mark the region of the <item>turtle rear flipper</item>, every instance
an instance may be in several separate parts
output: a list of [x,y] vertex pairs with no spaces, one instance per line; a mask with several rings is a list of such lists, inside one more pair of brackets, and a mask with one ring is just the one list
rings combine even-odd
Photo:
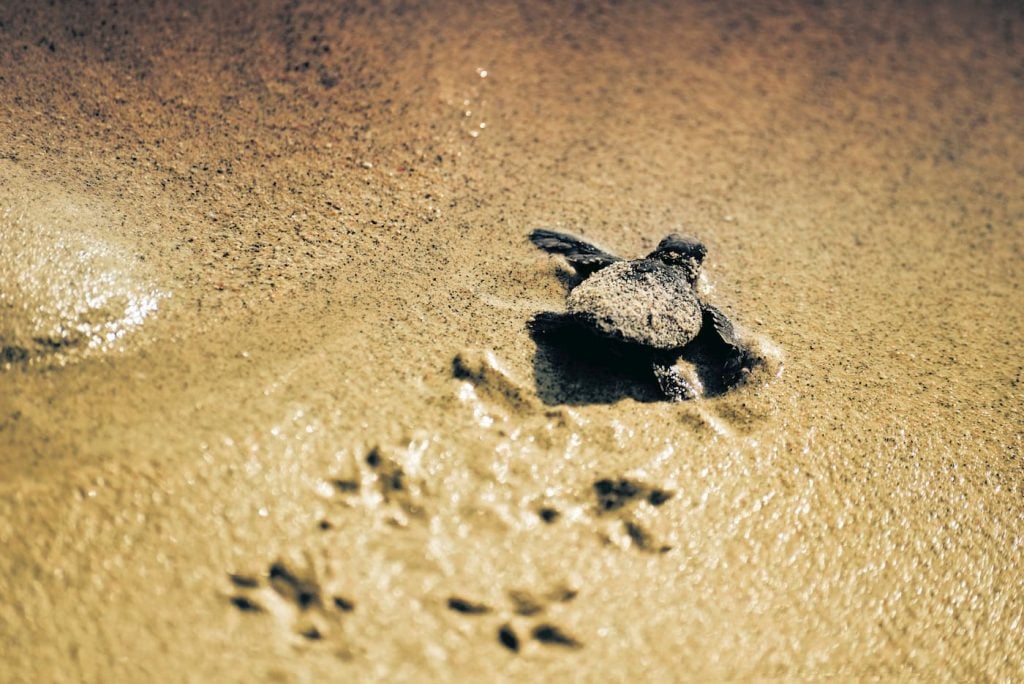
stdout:
[[655,378],[663,395],[670,401],[679,402],[698,398],[704,394],[704,389],[696,370],[692,365],[682,360],[671,363],[661,360],[656,360],[652,365]]
[[585,277],[621,259],[575,237],[567,234],[545,229],[536,229],[530,233],[529,238],[537,247],[547,252],[564,256],[569,263],[581,276]]

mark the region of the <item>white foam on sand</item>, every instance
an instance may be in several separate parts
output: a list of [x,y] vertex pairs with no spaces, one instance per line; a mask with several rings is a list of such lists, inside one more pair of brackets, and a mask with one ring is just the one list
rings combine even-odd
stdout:
[[91,353],[123,350],[128,336],[152,317],[170,293],[152,284],[145,272],[144,261],[107,234],[112,221],[97,207],[87,205],[56,187],[46,192],[28,192],[10,168],[6,168],[6,184],[0,187],[0,270],[3,286],[0,290],[0,361],[62,364]]

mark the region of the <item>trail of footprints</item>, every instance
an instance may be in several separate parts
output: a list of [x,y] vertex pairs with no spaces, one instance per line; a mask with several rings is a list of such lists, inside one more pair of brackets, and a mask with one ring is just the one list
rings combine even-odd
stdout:
[[[422,519],[426,513],[423,492],[423,483],[408,476],[401,464],[385,456],[379,447],[374,447],[367,454],[364,460],[363,472],[347,477],[333,479],[331,483],[340,496],[355,497],[362,495],[362,503],[380,507],[390,524],[403,527],[414,519]],[[320,526],[322,530],[330,529],[330,521],[321,521]]]
[[[578,594],[578,590],[566,588],[558,588],[541,597],[536,596],[527,591],[515,590],[508,592],[509,606],[503,609],[496,609],[484,603],[477,603],[458,596],[451,596],[446,603],[450,610],[469,616],[481,616],[495,614],[500,624],[495,631],[499,643],[507,649],[515,653],[520,652],[521,644],[520,636],[513,623],[520,618],[510,617],[509,613],[522,618],[537,618],[553,603],[560,602],[564,603],[574,600]],[[552,623],[538,619],[526,632],[534,640],[542,644],[570,649],[581,649],[583,644]]]
[[[617,527],[613,525],[609,532],[599,532],[598,536],[607,545],[630,546],[642,552],[653,553],[666,553],[672,550],[671,546],[659,543],[635,518],[631,513],[635,505],[643,503],[655,508],[659,508],[673,497],[674,493],[668,490],[647,485],[636,480],[623,478],[597,480],[592,487],[596,500],[595,513],[600,518],[615,520],[620,523]],[[563,516],[556,507],[549,505],[542,505],[536,511],[541,520],[548,524],[554,524]]]
[[[673,497],[673,493],[667,490],[648,486],[634,480],[626,479],[601,479],[594,483],[593,487],[597,500],[598,515],[615,515],[622,523],[621,528],[632,545],[640,551],[655,553],[666,553],[671,550],[671,546],[658,543],[654,536],[643,528],[628,512],[633,504],[642,501],[656,508],[661,506]],[[604,535],[603,540],[607,543],[616,543],[613,535]]]
[[279,559],[271,564],[265,574],[259,577],[250,575],[233,573],[228,576],[232,590],[228,600],[240,611],[246,613],[259,613],[272,612],[291,623],[295,633],[309,641],[319,641],[340,624],[340,614],[355,611],[355,603],[350,598],[340,595],[325,596],[320,585],[310,571],[299,570]]
[[[243,614],[272,613],[304,642],[322,642],[332,633],[341,632],[345,615],[357,610],[353,598],[339,594],[326,594],[312,571],[277,559],[261,576],[233,573],[228,575],[230,586],[227,601]],[[467,617],[489,620],[498,643],[512,653],[519,653],[527,638],[544,646],[574,650],[584,648],[580,641],[543,617],[548,607],[573,601],[580,593],[575,588],[559,587],[539,595],[525,590],[508,590],[506,607],[495,607],[460,596],[450,596],[445,603],[449,610]],[[605,544],[632,547],[644,553],[667,553],[672,547],[660,543],[636,521],[631,511],[640,504],[658,508],[673,497],[673,492],[626,478],[602,478],[592,484],[595,517],[613,522],[599,537]],[[424,514],[420,487],[410,482],[400,464],[386,458],[376,446],[363,459],[371,477],[331,480],[334,487],[341,496],[359,496],[368,487],[373,499],[383,504],[391,523],[401,526]],[[541,505],[535,512],[545,524],[555,525],[563,516],[554,505]],[[341,644],[340,657],[351,657],[343,639],[334,639]],[[333,527],[328,520],[320,520],[318,527],[325,531]]]

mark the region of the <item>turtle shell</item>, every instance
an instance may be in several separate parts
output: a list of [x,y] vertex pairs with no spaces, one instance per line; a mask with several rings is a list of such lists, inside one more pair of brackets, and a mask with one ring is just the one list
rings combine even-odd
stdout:
[[699,332],[702,324],[702,311],[692,285],[687,279],[683,270],[654,259],[643,259],[634,261],[615,263],[593,274],[570,292],[567,299],[568,312],[603,335],[663,350],[677,349],[689,343]]

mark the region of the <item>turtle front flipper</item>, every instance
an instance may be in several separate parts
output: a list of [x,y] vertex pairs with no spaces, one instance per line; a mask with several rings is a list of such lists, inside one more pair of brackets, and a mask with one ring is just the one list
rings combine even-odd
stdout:
[[621,259],[575,237],[567,234],[545,229],[536,229],[529,234],[530,241],[539,248],[547,252],[564,256],[569,263],[577,272],[581,276],[585,277]]
[[741,381],[762,359],[751,350],[749,346],[742,342],[733,325],[723,312],[716,307],[705,302],[701,302],[702,315],[703,319],[700,337],[705,340],[705,346],[717,358],[722,382],[727,387],[731,387]]
[[696,399],[704,393],[704,389],[695,368],[690,364],[684,361],[667,362],[662,360],[656,360],[652,365],[655,377],[662,392],[669,401],[678,402]]
[[721,310],[714,306],[705,302],[701,302],[702,318],[702,326],[701,333],[710,337],[717,344],[721,345],[722,351],[731,356],[739,355],[746,350],[740,341],[734,326]]
[[534,336],[547,337],[562,335],[573,329],[575,325],[571,317],[564,313],[552,312],[537,312],[527,323],[527,328]]

